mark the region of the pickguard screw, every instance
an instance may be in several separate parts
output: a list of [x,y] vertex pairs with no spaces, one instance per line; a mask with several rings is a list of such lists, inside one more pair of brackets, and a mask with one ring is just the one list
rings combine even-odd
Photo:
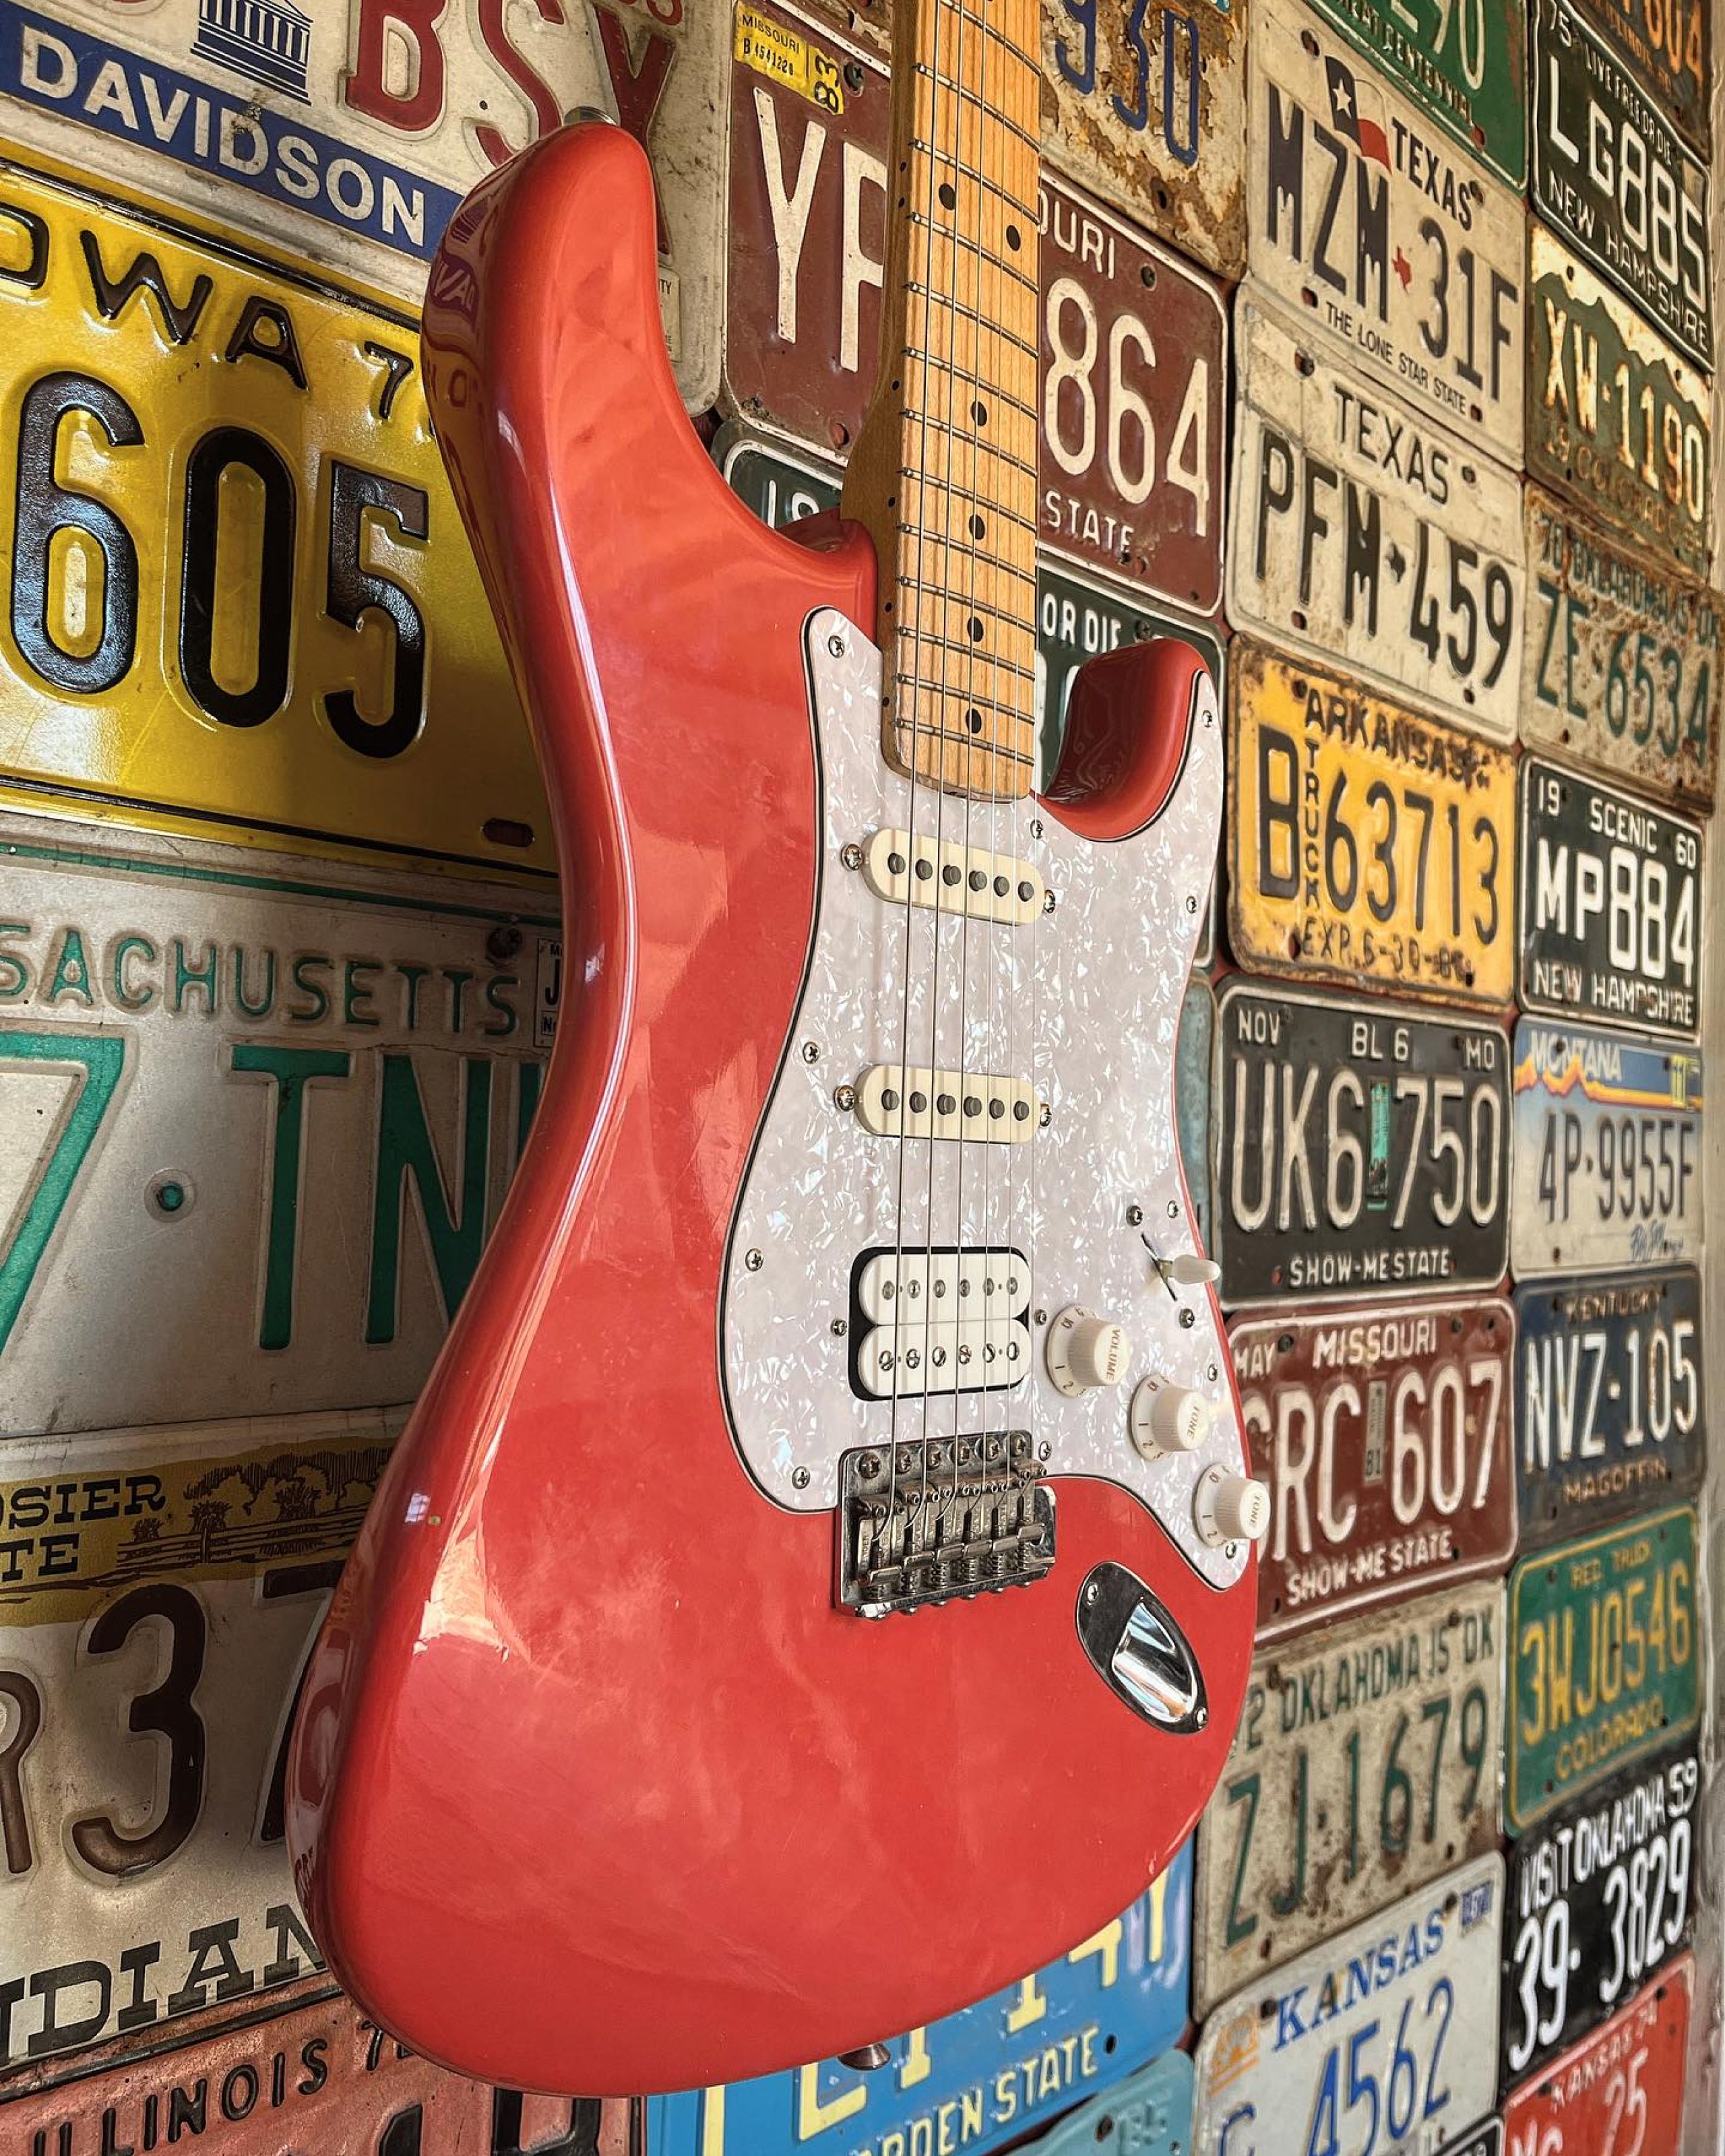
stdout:
[[1178,1218],[1179,1208],[1178,1201],[1171,1199],[1168,1202],[1166,1209],[1168,1219],[1175,1219]]
[[794,1487],[800,1491],[807,1488],[810,1481],[810,1472],[807,1467],[799,1466],[793,1471],[792,1478]]
[[856,871],[861,869],[864,858],[862,848],[855,842],[849,842],[842,848],[840,858],[842,864],[847,870]]
[[1051,914],[1057,907],[1057,896],[1055,891],[1049,889],[1045,891],[1044,909],[1045,914]]
[[1195,915],[1199,910],[1199,901],[1196,896],[1189,895],[1185,901],[1186,911],[1190,915]]
[[1083,1599],[1086,1607],[1093,1606],[1098,1599],[1099,1589],[1095,1583],[1091,1583],[1085,1589]]
[[1032,838],[1040,839],[1044,835],[1044,826],[1040,819],[1032,819],[1029,826],[1029,833]]
[[834,633],[828,638],[828,649],[830,654],[835,658],[843,658],[847,648],[845,640],[842,634]]
[[1208,1722],[1208,1709],[1201,1705],[1194,1708],[1194,1717],[1195,1727],[1201,1728],[1206,1726]]
[[1041,1106],[1039,1116],[1039,1127],[1045,1129],[1051,1124],[1052,1116],[1051,1107],[1045,1102]]
[[1142,1209],[1135,1203],[1128,1205],[1126,1213],[1126,1222],[1130,1226],[1136,1227],[1141,1224],[1143,1218]]
[[855,1088],[848,1084],[844,1084],[835,1088],[833,1096],[835,1106],[842,1111],[848,1112],[854,1109],[855,1100]]
[[1219,1376],[1218,1364],[1213,1362],[1206,1365],[1206,1378],[1208,1382],[1215,1383]]
[[[842,1338],[848,1334],[848,1320],[840,1317],[834,1319],[831,1322],[830,1330],[834,1337]],[[1213,1378],[1214,1374],[1213,1368],[1211,1373]]]
[[1178,1322],[1183,1329],[1191,1329],[1195,1324],[1195,1313],[1189,1307],[1182,1307],[1178,1314]]
[[764,1259],[762,1251],[757,1248],[752,1248],[746,1253],[744,1262],[746,1270],[751,1272],[758,1272],[763,1267]]
[[1051,1456],[1051,1445],[1045,1440],[1038,1446],[1038,1458],[1045,1463]]
[[1034,1313],[1034,1322],[1039,1327],[1047,1324],[1047,1311],[1043,1308],[1037,1308]]
[[812,1040],[803,1043],[801,1052],[803,1059],[806,1064],[813,1065],[819,1060],[821,1051],[819,1044]]

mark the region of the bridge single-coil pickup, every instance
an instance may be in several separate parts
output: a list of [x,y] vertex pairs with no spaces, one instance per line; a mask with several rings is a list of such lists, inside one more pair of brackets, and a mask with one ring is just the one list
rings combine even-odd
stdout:
[[911,1066],[880,1065],[865,1070],[855,1087],[855,1112],[865,1130],[875,1135],[999,1143],[1025,1143],[1034,1135],[1041,1112],[1041,1097],[1029,1083],[1009,1077]]
[[1045,880],[1032,865],[1016,857],[957,843],[885,828],[875,831],[864,845],[862,867],[865,880],[878,898],[902,905],[907,896],[913,904],[1005,925],[1027,925],[1045,910]]
[[865,1394],[884,1399],[1011,1385],[1030,1373],[1033,1343],[1028,1322],[1017,1317],[995,1322],[975,1321],[952,1324],[912,1322],[878,1327],[859,1346],[855,1359],[858,1383]]
[[856,1277],[856,1292],[860,1315],[875,1325],[907,1325],[913,1320],[953,1322],[978,1319],[1001,1320],[1024,1312],[1029,1297],[1030,1268],[1020,1252],[1009,1248],[930,1251],[908,1249],[881,1250],[865,1263]]

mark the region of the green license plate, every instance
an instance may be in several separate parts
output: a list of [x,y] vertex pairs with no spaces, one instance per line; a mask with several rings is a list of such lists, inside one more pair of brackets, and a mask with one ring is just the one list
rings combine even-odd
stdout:
[[1425,113],[1516,189],[1522,187],[1527,167],[1526,15],[1522,0],[1475,0],[1460,7],[1450,0],[1315,0],[1319,12],[1413,98]]
[[1505,1809],[1507,1830],[1518,1833],[1590,1784],[1698,1724],[1700,1699],[1697,1605],[1697,1517],[1693,1507],[1681,1506],[1523,1560],[1510,1577],[1508,1655],[1511,1690]]

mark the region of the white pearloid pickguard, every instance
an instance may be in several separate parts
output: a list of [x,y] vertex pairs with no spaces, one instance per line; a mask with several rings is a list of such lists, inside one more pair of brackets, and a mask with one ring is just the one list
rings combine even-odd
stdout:
[[[805,627],[823,819],[816,917],[803,994],[747,1171],[730,1236],[720,1317],[721,1371],[736,1440],[752,1475],[771,1499],[801,1511],[835,1506],[839,1455],[859,1445],[1028,1428],[1051,1474],[1101,1476],[1136,1491],[1199,1573],[1219,1587],[1233,1584],[1246,1563],[1244,1545],[1204,1546],[1193,1525],[1194,1487],[1207,1467],[1248,1471],[1227,1375],[1226,1345],[1208,1291],[1166,1285],[1150,1261],[1195,1248],[1179,1177],[1174,1101],[1174,1056],[1182,1002],[1214,860],[1223,797],[1222,730],[1207,676],[1180,777],[1161,815],[1133,839],[1100,844],[1076,837],[1036,800],[968,802],[892,773],[880,752],[880,653],[842,614],[826,609]],[[1054,1389],[1042,1361],[1047,1322],[1032,1324],[1033,1374],[1010,1389],[884,1400],[858,1399],[849,1379],[852,1262],[865,1247],[1011,1245],[1030,1257],[1033,1310],[1049,1320],[1072,1303],[1123,1323],[1133,1342],[1127,1381],[1070,1399]],[[1031,1081],[1051,1108],[1051,1121],[1024,1146],[871,1137],[834,1096],[872,1065],[900,1063],[1004,1074]],[[1010,927],[882,901],[842,855],[883,824],[1033,861],[1056,901],[1031,927]],[[1217,1409],[1198,1449],[1146,1461],[1128,1437],[1127,1406],[1135,1383],[1153,1372],[1201,1392]]]

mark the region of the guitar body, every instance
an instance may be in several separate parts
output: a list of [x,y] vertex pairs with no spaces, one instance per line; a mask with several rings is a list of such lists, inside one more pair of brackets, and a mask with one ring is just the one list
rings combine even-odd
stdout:
[[[905,986],[887,957],[870,976],[857,876],[834,897],[840,797],[878,787],[883,821],[924,813],[881,763],[865,634],[823,684],[819,651],[875,619],[873,547],[834,520],[804,545],[763,528],[725,487],[679,406],[658,320],[652,182],[638,147],[614,128],[572,128],[514,163],[461,211],[435,270],[426,318],[426,372],[442,442],[535,726],[565,869],[562,1025],[532,1135],[505,1214],[371,1512],[307,1675],[289,1775],[289,1831],[308,1918],[336,1974],[370,2014],[423,2052],[466,2073],[529,2089],[631,2094],[736,2079],[885,2039],[1014,1979],[1107,1924],[1189,1833],[1225,1757],[1249,1670],[1255,1598],[1250,1549],[1203,1548],[1187,1527],[1202,1455],[1148,1464],[1127,1442],[1125,1393],[1064,1402],[1038,1369],[1028,1387],[897,1404],[858,1394],[846,1293],[854,1254],[895,1230],[878,1215],[894,1150],[833,1106],[833,1090],[900,1037],[845,1038],[846,981]],[[1173,1145],[1172,1024],[1199,921],[1169,886],[1205,891],[1219,810],[1220,752],[1168,646],[1114,656],[1074,701],[1073,780],[1014,814],[1045,819],[1054,909],[1035,935],[1071,934],[1029,1070],[1052,1111],[1037,1198],[1014,1217],[999,1195],[1035,1147],[1005,1147],[992,1208],[957,1189],[957,1242],[1035,1243],[1036,1300],[1055,1307],[1096,1286],[1225,1402],[1211,1452],[1240,1460],[1221,1323],[1207,1287],[1179,1328],[1144,1242],[1184,1201]],[[839,1453],[901,1430],[923,1443],[1023,1428],[1051,1442],[1058,1554],[1046,1577],[870,1622],[834,1599],[834,1490]],[[1080,1636],[1085,1584],[1122,1567],[1195,1656],[1198,1706],[1178,1731],[1129,1705]],[[1133,966],[1154,961],[1155,1022],[1127,1084],[1060,1077],[1099,964],[1113,1031],[1082,1052],[1099,1072],[1133,1030]],[[1086,1154],[1107,1175],[1143,1127],[1145,1224],[1126,1234],[1112,1188],[1063,1197]],[[1106,1258],[1053,1281],[1045,1245],[1106,1223]],[[1147,846],[1107,912],[1110,804]],[[1152,726],[1145,700],[1178,692],[1173,726]],[[939,1240],[933,1181],[917,1236]],[[1086,897],[1102,942],[1082,963]]]

